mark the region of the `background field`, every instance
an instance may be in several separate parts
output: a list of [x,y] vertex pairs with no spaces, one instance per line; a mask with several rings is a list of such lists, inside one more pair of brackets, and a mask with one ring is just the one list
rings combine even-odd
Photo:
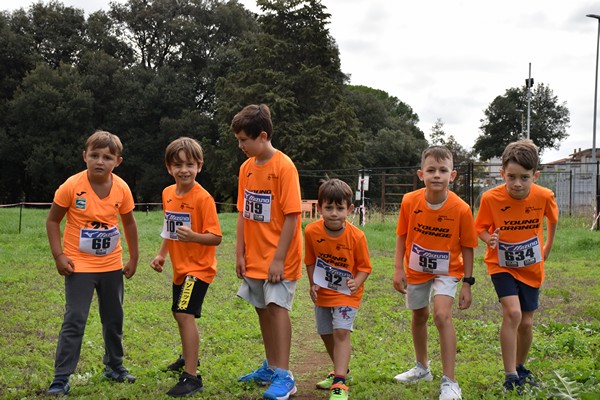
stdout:
[[[547,279],[542,289],[529,365],[543,385],[540,391],[529,394],[530,398],[568,398],[597,399],[600,392],[600,278],[600,233],[588,231],[589,221],[561,219],[555,246],[547,265]],[[19,209],[0,209],[0,345],[0,398],[15,399],[42,398],[52,378],[54,352],[64,310],[63,279],[56,272],[46,239],[44,222],[48,210],[23,209],[22,233],[18,233]],[[92,305],[77,373],[71,378],[73,398],[111,399],[159,399],[177,380],[177,374],[161,372],[180,352],[176,325],[170,314],[170,272],[156,273],[148,266],[160,243],[161,212],[136,213],[139,228],[141,256],[137,274],[125,284],[125,335],[126,365],[139,379],[134,385],[114,384],[103,379],[101,327],[95,300]],[[392,287],[395,217],[382,224],[379,217],[364,228],[369,242],[374,271],[366,283],[365,298],[355,325],[351,366],[356,383],[351,388],[351,399],[437,399],[441,369],[436,328],[430,320],[430,356],[435,381],[402,387],[393,381],[393,376],[412,366],[414,358],[410,333],[410,312],[405,309],[404,299]],[[258,399],[263,395],[260,388],[236,383],[237,376],[257,367],[264,356],[255,312],[246,303],[236,298],[235,293],[239,284],[234,272],[235,214],[220,214],[224,240],[218,249],[219,273],[208,293],[199,326],[201,333],[201,372],[206,390],[196,397],[207,399]],[[476,252],[474,299],[472,307],[465,311],[454,310],[458,341],[457,376],[466,399],[502,397],[501,383],[503,378],[498,337],[500,309],[483,262],[483,245]],[[314,383],[332,368],[314,327],[312,309],[308,294],[308,281],[304,278],[299,284],[292,314],[293,328],[292,366],[299,388],[296,399],[328,399],[328,392],[314,390]]]

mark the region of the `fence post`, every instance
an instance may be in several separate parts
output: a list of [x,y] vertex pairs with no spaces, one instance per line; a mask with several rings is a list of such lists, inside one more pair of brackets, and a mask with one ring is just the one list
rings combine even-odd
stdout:
[[22,219],[22,212],[24,203],[22,202],[20,202],[19,222],[19,227],[18,231],[19,235],[21,233]]

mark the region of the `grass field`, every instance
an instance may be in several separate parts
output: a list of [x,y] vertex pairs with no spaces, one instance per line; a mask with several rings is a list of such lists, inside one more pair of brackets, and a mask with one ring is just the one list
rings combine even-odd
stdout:
[[[600,232],[589,232],[589,221],[562,219],[559,224],[555,246],[546,267],[546,281],[541,291],[540,310],[536,314],[533,344],[528,365],[535,373],[542,386],[539,391],[528,394],[528,398],[565,398],[598,399],[600,395]],[[57,274],[45,235],[46,210],[25,209],[19,234],[19,209],[0,209],[0,357],[0,399],[42,399],[53,375],[53,360],[64,309],[63,278]],[[136,213],[139,228],[141,257],[136,275],[125,284],[125,364],[139,380],[134,384],[114,384],[103,379],[101,326],[95,300],[92,306],[77,370],[71,379],[71,397],[91,399],[167,399],[164,393],[177,382],[177,374],[161,372],[163,368],[178,356],[180,347],[176,325],[170,313],[171,275],[168,268],[162,275],[155,272],[148,265],[160,245],[161,212]],[[405,386],[394,383],[393,376],[412,366],[414,357],[410,329],[410,311],[406,310],[403,297],[393,290],[391,283],[395,237],[395,217],[383,223],[378,216],[365,226],[374,269],[366,284],[364,300],[355,324],[351,365],[355,382],[350,391],[351,399],[437,399],[441,369],[437,331],[430,320],[429,349],[434,381]],[[257,367],[264,357],[256,315],[250,306],[234,296],[239,284],[234,269],[235,214],[220,214],[224,240],[218,249],[219,273],[209,290],[199,324],[201,334],[200,369],[206,389],[196,397],[207,399],[260,399],[262,388],[236,383],[237,376]],[[500,309],[483,261],[483,245],[476,250],[474,300],[470,310],[454,312],[458,340],[457,375],[465,399],[490,399],[502,397],[503,372],[498,338]],[[299,282],[292,315],[293,339],[291,364],[299,389],[296,399],[328,399],[329,393],[315,390],[313,384],[333,368],[315,331],[307,278]]]

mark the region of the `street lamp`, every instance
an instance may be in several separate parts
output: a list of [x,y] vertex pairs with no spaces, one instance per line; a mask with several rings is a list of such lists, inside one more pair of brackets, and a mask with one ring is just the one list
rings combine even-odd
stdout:
[[594,168],[597,161],[596,156],[596,128],[597,106],[597,102],[598,80],[598,63],[600,44],[600,15],[592,14],[587,14],[586,17],[594,18],[598,20],[598,28],[597,51],[596,59],[595,80],[594,108],[593,123],[593,130],[592,153],[592,163],[595,165],[591,167]]

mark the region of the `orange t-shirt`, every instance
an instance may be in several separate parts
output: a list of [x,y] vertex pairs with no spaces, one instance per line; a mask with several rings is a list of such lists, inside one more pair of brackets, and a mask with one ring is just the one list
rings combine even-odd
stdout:
[[[254,157],[247,159],[240,168],[239,176],[237,208],[243,217],[245,258],[246,264],[246,275],[251,278],[258,279],[268,279],[268,270],[273,259],[281,236],[285,215],[301,213],[301,196],[298,172],[290,158],[277,149],[271,160],[262,165],[257,165]],[[284,280],[297,280],[301,277],[302,269],[302,252],[301,219],[299,214],[297,225],[284,262]]]
[[548,222],[554,223],[558,221],[559,211],[552,191],[535,184],[531,186],[530,194],[524,199],[520,200],[512,198],[507,192],[504,184],[491,189],[483,193],[480,206],[476,220],[476,228],[478,233],[485,231],[493,233],[496,228],[500,228],[499,243],[493,250],[487,247],[485,259],[489,275],[504,272],[509,273],[521,282],[536,288],[540,287],[544,279],[544,272],[543,249],[544,245],[543,222],[545,216]]
[[474,222],[470,207],[459,197],[454,193],[449,191],[447,199],[440,209],[436,210],[429,207],[425,198],[425,188],[408,193],[404,196],[401,205],[396,232],[398,236],[406,235],[404,265],[408,284],[418,284],[426,282],[436,275],[449,275],[461,280],[464,275],[464,268],[462,254],[462,247],[476,248],[478,244],[478,237],[474,226]]
[[182,284],[186,275],[191,275],[207,283],[212,283],[217,271],[216,246],[208,246],[198,243],[177,241],[175,232],[178,226],[184,225],[189,227],[196,233],[211,233],[218,236],[222,236],[214,199],[197,181],[191,190],[182,196],[176,195],[176,185],[172,185],[164,189],[162,195],[163,208],[165,217],[161,237],[167,240],[167,246],[173,269],[173,282],[178,285]]
[[[326,234],[323,219],[307,224],[305,231],[305,265],[320,264],[315,266],[315,275],[319,274],[319,270],[327,269],[342,270],[329,273],[327,279],[334,288],[343,285],[347,277],[347,270],[354,278],[359,271],[368,273],[372,271],[366,238],[363,232],[348,221],[343,233],[338,237],[332,237]],[[352,295],[342,293],[336,290],[323,287],[319,289],[317,299],[315,304],[322,307],[330,307],[347,306],[359,308],[364,289],[364,284]]]
[[118,214],[126,214],[134,210],[134,199],[128,186],[118,175],[112,174],[112,187],[108,196],[101,200],[93,190],[87,176],[87,169],[68,178],[55,192],[54,203],[63,208],[67,208],[66,221],[63,237],[64,253],[75,263],[74,273],[85,273],[108,272],[122,269],[122,249],[120,240],[119,221]]

